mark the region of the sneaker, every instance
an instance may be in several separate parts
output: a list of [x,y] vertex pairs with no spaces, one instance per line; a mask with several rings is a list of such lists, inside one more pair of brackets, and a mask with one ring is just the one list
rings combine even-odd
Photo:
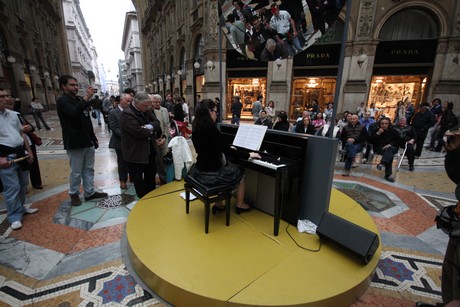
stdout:
[[363,164],[367,164],[367,159],[365,158],[363,158],[362,161]]
[[356,162],[353,162],[352,164],[352,168],[357,168],[358,166]]
[[414,171],[414,166],[412,165],[409,166],[409,171]]
[[70,194],[71,201],[71,205],[74,206],[80,206],[82,203],[80,199],[78,194],[72,194],[71,196]]
[[344,170],[344,173],[343,171],[342,176],[346,176],[344,177],[350,176],[350,170]]
[[18,230],[18,229],[22,228],[22,223],[20,221],[16,221],[11,224],[11,228],[14,230]]
[[379,163],[376,168],[380,171],[383,169],[383,164]]
[[85,197],[85,201],[87,201],[98,198],[103,198],[108,196],[108,194],[103,192],[96,192],[92,195],[87,197]]
[[33,214],[38,212],[39,211],[38,208],[26,208],[24,214]]
[[395,181],[395,179],[394,179],[389,176],[386,176],[384,177],[386,181],[387,180],[389,182],[394,183]]

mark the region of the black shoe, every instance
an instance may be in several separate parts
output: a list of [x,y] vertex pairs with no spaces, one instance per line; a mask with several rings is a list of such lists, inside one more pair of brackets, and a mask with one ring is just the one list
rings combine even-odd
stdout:
[[41,185],[37,185],[39,186],[33,186],[33,188],[38,189],[43,189],[43,186]]
[[395,181],[395,179],[394,179],[389,176],[385,176],[385,178],[384,176],[385,180],[390,181],[388,182],[394,183]]
[[82,204],[78,194],[71,194],[70,197],[71,198],[71,202],[70,202],[72,206],[80,206]]
[[409,166],[409,171],[412,171],[410,172],[414,171],[414,166],[412,165]]
[[236,207],[236,213],[239,214],[245,212],[247,212],[251,210],[251,207],[245,208]]
[[379,163],[376,168],[380,171],[382,170],[384,165],[380,163]]
[[103,192],[96,192],[92,195],[87,197],[85,197],[85,201],[87,201],[98,198],[103,198],[108,196],[108,194]]
[[219,212],[225,211],[227,209],[223,206],[213,205],[212,210],[212,214],[215,214]]

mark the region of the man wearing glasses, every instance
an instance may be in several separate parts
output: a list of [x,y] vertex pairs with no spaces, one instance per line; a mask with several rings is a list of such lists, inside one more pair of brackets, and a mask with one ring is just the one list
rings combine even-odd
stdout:
[[62,130],[63,143],[69,157],[71,170],[70,177],[70,185],[69,192],[72,207],[82,205],[79,196],[80,185],[83,181],[83,187],[85,200],[88,201],[93,199],[107,197],[108,193],[99,192],[94,189],[94,172],[95,150],[100,146],[94,132],[90,116],[91,103],[89,101],[93,95],[93,88],[89,86],[84,97],[77,96],[79,89],[78,83],[76,79],[69,75],[63,75],[58,79],[59,85],[63,92],[62,96],[57,99],[57,110]]

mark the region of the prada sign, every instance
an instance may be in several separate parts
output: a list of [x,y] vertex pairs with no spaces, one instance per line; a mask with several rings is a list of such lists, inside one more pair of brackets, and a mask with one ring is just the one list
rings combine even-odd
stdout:
[[237,51],[233,49],[227,49],[227,69],[236,68],[252,68],[256,67],[267,68],[268,62],[259,61],[250,59],[241,54]]
[[377,48],[375,60],[375,64],[409,63],[433,63],[435,56],[437,44],[437,40],[412,40],[410,41],[396,41],[380,42]]
[[294,56],[294,67],[309,66],[335,66],[339,65],[340,51],[341,44],[315,44],[302,52]]

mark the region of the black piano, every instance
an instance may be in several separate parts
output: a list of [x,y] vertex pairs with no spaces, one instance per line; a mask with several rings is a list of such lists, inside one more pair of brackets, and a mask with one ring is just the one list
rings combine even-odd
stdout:
[[[278,236],[279,224],[281,219],[295,226],[297,225],[299,205],[300,201],[301,189],[304,185],[304,163],[306,159],[308,139],[308,135],[274,130],[267,130],[259,152],[262,158],[261,160],[230,160],[229,162],[245,168],[246,180],[246,197],[253,202],[256,208],[274,216],[274,235]],[[229,144],[232,144],[239,126],[226,124],[219,124],[219,130]]]

